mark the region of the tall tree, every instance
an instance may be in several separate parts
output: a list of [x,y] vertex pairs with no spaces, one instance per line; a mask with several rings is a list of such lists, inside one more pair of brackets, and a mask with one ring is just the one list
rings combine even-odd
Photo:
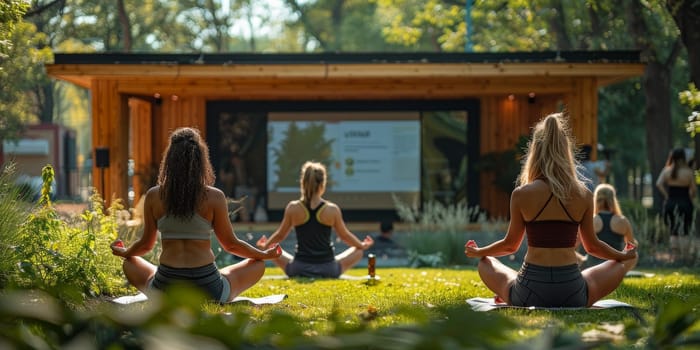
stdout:
[[51,59],[51,52],[47,49],[38,49],[45,46],[46,36],[36,32],[36,28],[30,23],[22,21],[22,16],[27,8],[25,1],[18,0],[0,3],[0,81],[4,82],[0,86],[0,140],[16,139],[26,123],[37,120],[38,112],[31,93],[34,88],[45,82],[46,77],[43,71],[43,64]]
[[[671,69],[681,51],[682,46],[679,36],[663,43],[653,41],[655,33],[659,28],[654,26],[662,21],[655,16],[664,15],[663,11],[654,11],[650,8],[644,6],[639,2],[633,1],[628,3],[628,20],[630,24],[630,31],[635,39],[636,43],[647,63],[643,79],[643,88],[646,98],[645,102],[647,154],[651,173],[656,176],[665,165],[669,149],[673,146],[672,136],[671,107]],[[659,191],[654,191],[654,206],[660,209],[661,197]]]
[[680,32],[681,39],[687,51],[690,68],[690,76],[696,87],[700,87],[700,1],[696,0],[667,0],[667,7],[674,20],[677,25]]
[[399,45],[387,44],[382,35],[382,26],[381,13],[377,12],[377,6],[374,1],[356,0],[327,0],[309,1],[287,0],[285,2],[293,16],[287,23],[288,30],[297,31],[302,34],[301,47],[306,51],[340,52],[357,51],[390,51],[398,49]]

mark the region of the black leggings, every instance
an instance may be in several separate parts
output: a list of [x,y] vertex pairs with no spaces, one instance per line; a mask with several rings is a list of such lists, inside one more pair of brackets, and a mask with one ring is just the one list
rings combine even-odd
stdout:
[[517,278],[510,290],[510,304],[514,306],[561,307],[585,307],[588,303],[588,292],[586,282],[583,278],[579,267],[575,264],[563,266],[542,266],[524,263],[521,268]]
[[212,299],[221,303],[227,302],[231,290],[229,282],[227,278],[221,275],[216,265],[213,263],[203,266],[194,268],[176,268],[161,264],[158,268],[154,277],[149,284],[153,289],[163,290],[173,283],[190,283],[202,289]]

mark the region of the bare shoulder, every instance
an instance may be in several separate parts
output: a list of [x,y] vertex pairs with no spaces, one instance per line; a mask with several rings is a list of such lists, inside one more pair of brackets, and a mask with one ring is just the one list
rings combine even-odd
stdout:
[[622,215],[614,215],[611,220],[611,224],[624,225],[631,225],[631,224],[627,217],[626,217]]
[[226,196],[224,195],[223,191],[215,187],[211,186],[207,186],[206,189],[206,196],[208,199],[215,200],[225,200]]
[[303,205],[301,201],[299,200],[292,200],[291,202],[290,200],[286,206],[287,211],[288,210],[295,210],[298,208],[303,208]]
[[325,206],[323,210],[326,211],[326,210],[334,212],[339,211],[340,211],[340,207],[336,204],[333,202],[326,200],[325,201]]
[[511,195],[512,199],[516,199],[515,200],[524,198],[533,199],[541,197],[548,197],[551,192],[548,185],[542,181],[535,181],[530,183],[522,185],[514,189]]
[[158,196],[160,192],[160,186],[156,185],[158,186],[154,186],[148,189],[146,193],[147,198],[149,197]]

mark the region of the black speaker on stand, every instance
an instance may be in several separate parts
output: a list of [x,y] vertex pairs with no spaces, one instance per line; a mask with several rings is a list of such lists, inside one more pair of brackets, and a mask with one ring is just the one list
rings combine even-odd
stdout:
[[95,150],[95,166],[100,168],[101,178],[101,194],[104,200],[105,192],[104,194],[105,189],[104,176],[105,168],[109,168],[109,148],[105,147],[96,147]]

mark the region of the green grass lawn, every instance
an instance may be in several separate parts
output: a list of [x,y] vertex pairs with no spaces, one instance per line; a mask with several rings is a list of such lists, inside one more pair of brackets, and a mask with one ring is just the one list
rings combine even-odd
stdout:
[[[104,296],[89,300],[77,308],[67,306],[58,299],[39,292],[9,291],[0,296],[0,346],[13,345],[17,348],[36,348],[40,342],[47,348],[76,347],[76,341],[84,342],[78,347],[87,349],[154,348],[349,349],[465,349],[470,348],[513,349],[668,348],[696,348],[700,343],[700,291],[699,270],[647,270],[653,277],[626,278],[621,286],[608,297],[634,305],[634,309],[624,308],[601,310],[539,310],[505,309],[474,313],[465,302],[467,298],[493,296],[482,283],[473,267],[457,268],[378,268],[380,281],[372,285],[365,280],[325,280],[269,278],[283,275],[279,268],[268,268],[264,279],[243,294],[249,297],[260,297],[272,294],[285,294],[289,297],[278,304],[254,306],[244,303],[222,305],[205,301],[204,295],[190,288],[174,288],[148,302],[126,305],[108,303]],[[365,268],[350,270],[348,275],[361,277],[366,274]],[[613,341],[612,345],[604,345],[603,341]]]
[[[489,297],[494,296],[480,280],[474,268],[454,269],[438,269],[384,268],[377,271],[381,278],[379,283],[372,285],[363,281],[347,280],[264,279],[243,295],[257,297],[272,294],[287,294],[288,298],[280,304],[255,307],[239,304],[221,306],[212,304],[207,311],[214,313],[238,312],[243,311],[250,314],[253,320],[262,321],[269,318],[270,314],[281,310],[294,316],[306,335],[330,335],[341,324],[350,328],[357,327],[377,328],[420,323],[447,317],[449,310],[466,308],[466,299],[473,297]],[[511,337],[536,336],[544,329],[555,328],[589,336],[615,338],[619,330],[613,326],[624,325],[627,330],[653,325],[659,306],[672,299],[678,298],[683,300],[700,295],[700,283],[697,270],[684,270],[676,272],[669,270],[645,270],[654,273],[653,277],[627,277],[621,286],[606,298],[616,299],[636,306],[635,310],[622,308],[601,310],[556,311],[503,309],[482,313],[474,313],[473,317],[489,317],[493,314],[499,314],[516,322]],[[265,276],[282,275],[282,271],[277,268],[268,268]],[[347,275],[360,276],[366,274],[366,269],[353,269]],[[695,324],[696,331],[700,325]]]

